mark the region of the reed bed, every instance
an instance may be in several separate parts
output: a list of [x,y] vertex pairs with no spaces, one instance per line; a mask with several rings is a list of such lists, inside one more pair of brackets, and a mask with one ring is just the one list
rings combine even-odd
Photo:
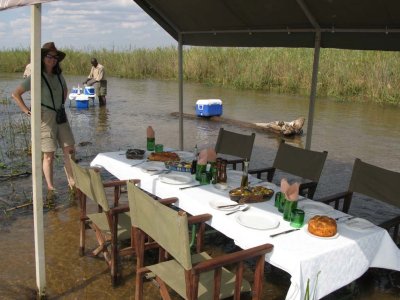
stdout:
[[[289,94],[308,95],[310,90],[313,58],[313,49],[293,48],[230,48],[188,47],[184,50],[184,79],[188,81],[239,89],[250,89]],[[318,96],[331,98],[341,101],[368,101],[396,105],[400,105],[400,53],[396,52],[322,49],[320,59],[318,78]],[[90,67],[90,57],[97,57],[98,61],[105,66],[108,76],[138,79],[151,78],[169,80],[176,80],[178,75],[178,55],[175,47],[167,47],[152,49],[137,49],[122,51],[106,50],[108,49],[78,51],[73,49],[63,49],[67,54],[67,58],[63,62],[63,68],[66,74],[77,75],[88,74]],[[23,72],[29,56],[29,49],[11,49],[0,51],[0,72]]]

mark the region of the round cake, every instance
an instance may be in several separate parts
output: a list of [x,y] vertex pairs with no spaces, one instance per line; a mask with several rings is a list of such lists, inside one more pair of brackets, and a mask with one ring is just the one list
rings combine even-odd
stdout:
[[312,217],[308,222],[308,230],[311,234],[322,237],[331,237],[337,234],[337,225],[335,220],[329,217],[316,215],[317,216]]

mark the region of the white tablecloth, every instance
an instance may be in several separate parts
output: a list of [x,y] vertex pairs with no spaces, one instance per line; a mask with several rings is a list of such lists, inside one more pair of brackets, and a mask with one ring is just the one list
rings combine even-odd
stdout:
[[[394,243],[386,231],[377,226],[364,230],[356,230],[348,228],[344,223],[338,222],[338,237],[333,239],[324,239],[311,236],[304,227],[298,231],[271,238],[272,234],[291,229],[289,222],[284,221],[281,215],[274,206],[273,200],[250,205],[250,209],[245,212],[240,212],[230,215],[225,215],[226,212],[214,209],[209,205],[211,201],[230,203],[228,192],[215,189],[213,185],[208,185],[182,190],[178,188],[199,183],[194,180],[190,183],[185,185],[173,185],[164,183],[159,180],[157,175],[152,176],[141,169],[144,161],[126,159],[123,151],[98,154],[90,166],[101,166],[121,180],[134,179],[141,179],[141,187],[146,190],[162,198],[171,197],[178,197],[178,206],[182,209],[193,215],[204,213],[209,213],[213,215],[210,225],[227,236],[233,239],[238,246],[245,249],[266,243],[274,244],[274,251],[266,256],[266,261],[287,272],[291,275],[291,286],[285,299],[303,299],[308,279],[310,280],[310,291],[313,292],[318,272],[318,281],[315,292],[318,299],[342,287],[360,277],[370,267],[386,268],[400,271],[400,251]],[[279,219],[279,226],[273,229],[263,230],[253,229],[238,224],[237,219],[240,214],[250,216],[254,214]],[[232,170],[228,172],[228,185],[232,187],[240,186],[240,173]],[[333,217],[344,216],[342,212],[333,210],[328,214]],[[260,183],[278,192],[279,188],[269,183]],[[257,182],[256,178],[251,178],[250,182]],[[182,174],[192,175],[186,173],[176,172]]]

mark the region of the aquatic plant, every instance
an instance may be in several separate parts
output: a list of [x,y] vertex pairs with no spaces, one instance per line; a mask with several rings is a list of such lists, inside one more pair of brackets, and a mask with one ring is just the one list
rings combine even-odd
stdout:
[[[311,83],[313,56],[313,49],[299,48],[234,48],[186,47],[184,51],[184,80],[231,88],[260,90],[290,94],[309,95]],[[317,92],[319,96],[330,97],[340,101],[371,101],[396,105],[400,105],[400,52],[326,49],[321,49]],[[85,52],[72,49],[63,49],[67,54],[67,59],[63,60],[62,67],[66,74],[77,75],[87,74],[90,68],[90,57],[97,57],[100,63],[106,66],[107,76],[142,79],[147,78],[153,78],[169,80],[177,80],[178,74],[178,54],[175,47],[166,47],[153,49],[143,49],[139,48],[122,51],[102,49],[97,50],[89,49]],[[0,72],[17,72],[22,73],[29,57],[29,49],[12,49],[0,51]]]

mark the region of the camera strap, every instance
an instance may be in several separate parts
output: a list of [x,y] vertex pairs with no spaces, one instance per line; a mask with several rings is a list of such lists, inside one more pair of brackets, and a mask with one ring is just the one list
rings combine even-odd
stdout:
[[[47,86],[50,92],[51,97],[52,99],[53,107],[47,106],[49,105],[41,104],[41,105],[53,110],[56,111],[53,93],[51,88],[46,78],[43,73],[41,75]],[[62,105],[64,105],[64,98],[63,96],[64,92],[64,88],[60,78],[59,74],[57,74],[57,77],[60,83],[62,90],[61,97],[62,101]]]

